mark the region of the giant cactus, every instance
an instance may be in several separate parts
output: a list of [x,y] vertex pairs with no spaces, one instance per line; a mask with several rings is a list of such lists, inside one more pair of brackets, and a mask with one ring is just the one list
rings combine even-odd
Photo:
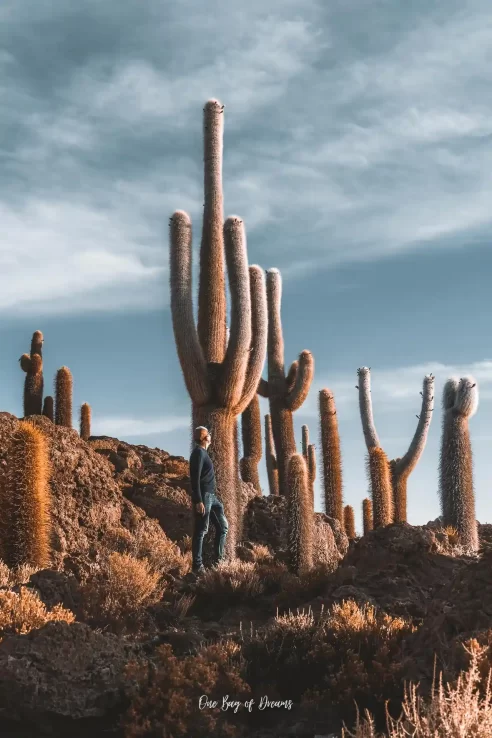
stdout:
[[478,533],[475,509],[472,451],[469,430],[469,418],[476,413],[478,406],[478,385],[472,377],[466,377],[459,380],[452,378],[446,382],[443,393],[443,420],[439,475],[440,485],[441,511],[444,525],[453,526],[459,532],[462,544],[474,552],[478,549]]
[[304,574],[312,568],[313,563],[314,521],[311,502],[307,467],[303,455],[295,453],[289,458],[288,475],[289,493],[287,498],[288,538],[289,564],[291,570],[298,574]]
[[19,359],[22,370],[26,373],[26,377],[24,387],[24,416],[37,415],[42,414],[43,394],[44,386],[42,352],[42,348],[44,339],[41,331],[35,331],[32,337],[30,354],[25,354]]
[[363,517],[363,534],[365,535],[373,530],[373,515],[372,502],[370,498],[365,498],[362,503]]
[[83,440],[88,441],[91,435],[91,406],[87,403],[81,404],[80,413],[80,436]]
[[261,418],[259,402],[257,394],[255,394],[249,405],[242,414],[241,419],[241,428],[243,447],[243,457],[240,463],[241,476],[244,481],[252,484],[257,492],[261,494],[261,490],[258,467],[262,454],[261,431]]
[[42,415],[46,417],[54,423],[54,402],[52,396],[46,396],[43,402],[43,406]]
[[265,438],[265,453],[268,479],[269,483],[269,491],[270,495],[279,495],[278,471],[277,458],[276,458],[271,421],[271,417],[268,413],[264,418]]
[[[231,217],[223,224],[222,167],[223,131],[223,106],[211,99],[204,107],[204,207],[200,261],[198,319],[196,327],[193,316],[192,283],[192,238],[190,217],[184,211],[175,211],[170,222],[170,268],[171,310],[176,347],[186,386],[192,401],[193,426],[202,425],[210,429],[212,440],[209,452],[214,464],[218,495],[222,498],[229,524],[225,556],[233,558],[241,528],[237,450],[237,418],[248,406],[256,393],[266,354],[267,328],[267,308],[264,275],[259,266],[248,267],[246,243],[243,222],[237,217]],[[224,250],[229,281],[231,301],[229,342],[226,331],[226,290],[224,270]]]
[[55,424],[69,428],[72,428],[73,421],[72,416],[73,384],[73,380],[71,372],[67,367],[63,366],[57,372],[55,379]]
[[354,508],[347,504],[344,508],[344,524],[345,532],[350,541],[356,538],[355,521]]
[[47,440],[41,430],[29,422],[20,422],[14,431],[9,452],[6,477],[0,488],[0,546],[1,557],[9,567],[15,567],[25,564],[41,569],[47,567],[50,562],[50,506],[49,483],[49,452]]
[[343,531],[344,524],[341,451],[336,408],[333,393],[328,389],[322,389],[319,393],[319,416],[322,458],[322,464],[324,512],[329,516],[339,521]]
[[367,460],[367,465],[371,488],[373,511],[373,528],[384,527],[392,523],[394,518],[394,506],[389,462],[387,456],[384,451],[379,445],[369,448]]
[[308,479],[311,497],[313,504],[313,513],[314,511],[314,506],[315,490],[314,486],[316,478],[316,456],[315,445],[309,443],[309,430],[307,425],[302,425],[302,455],[305,460],[308,473]]
[[[434,376],[430,374],[424,378],[423,385],[421,409],[415,434],[405,455],[390,462],[390,472],[392,488],[394,522],[407,522],[407,484],[408,478],[418,462],[425,447],[434,407]],[[365,441],[368,451],[372,448],[380,446],[373,417],[370,382],[370,368],[364,367],[358,369],[358,384],[360,413]]]
[[287,375],[285,375],[284,354],[284,344],[281,319],[281,301],[282,285],[280,272],[276,269],[269,269],[267,273],[268,325],[268,381],[261,380],[258,387],[258,394],[269,399],[270,412],[277,459],[279,480],[279,495],[285,495],[287,491],[287,480],[288,464],[291,456],[296,453],[296,447],[293,420],[293,412],[302,407],[310,388],[314,372],[314,360],[310,351],[303,351],[299,356],[299,360],[294,361]]

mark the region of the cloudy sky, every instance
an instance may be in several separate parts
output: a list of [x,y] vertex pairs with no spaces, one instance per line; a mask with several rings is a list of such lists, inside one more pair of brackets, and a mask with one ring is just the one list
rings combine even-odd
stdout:
[[197,259],[202,205],[202,107],[207,98],[218,97],[225,105],[224,182],[226,215],[239,214],[245,221],[250,262],[280,269],[284,277],[283,312],[287,363],[307,348],[316,356],[315,384],[306,404],[294,417],[299,441],[303,422],[317,441],[317,390],[332,388],[337,399],[345,467],[345,498],[355,509],[359,527],[361,499],[368,494],[355,384],[359,365],[371,365],[375,416],[381,441],[390,457],[404,454],[414,432],[424,374],[436,374],[436,409],[425,454],[409,481],[409,521],[418,524],[438,516],[437,477],[442,383],[452,374],[473,373],[480,385],[480,408],[471,425],[475,459],[478,519],[492,521],[490,494],[492,434],[492,347],[490,333],[492,258],[492,105],[490,98],[492,50],[492,8],[487,0],[396,3],[392,0],[271,0],[227,1],[90,0],[68,3],[57,0],[4,0],[0,8],[0,212],[1,408],[21,416],[23,378],[17,362],[37,328],[45,333],[45,383],[63,363],[74,372],[75,404],[91,403],[94,431],[188,455],[189,404],[175,351],[168,305],[168,218],[175,209],[187,209],[195,224],[195,255]]

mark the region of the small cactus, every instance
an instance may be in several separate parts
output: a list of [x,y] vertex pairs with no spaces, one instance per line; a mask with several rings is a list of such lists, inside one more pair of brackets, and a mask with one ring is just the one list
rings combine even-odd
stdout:
[[473,460],[469,429],[469,418],[476,413],[478,406],[478,385],[472,377],[464,377],[459,380],[452,378],[446,382],[443,393],[443,419],[439,474],[441,510],[444,526],[453,526],[458,531],[462,545],[473,551],[477,551],[479,543],[476,517],[473,475]]
[[313,527],[314,523],[310,498],[309,484],[307,467],[302,454],[293,454],[289,462],[288,475],[289,493],[287,498],[289,563],[291,570],[298,574],[305,574],[313,567]]
[[87,403],[81,404],[80,413],[80,437],[87,442],[91,435],[91,406]]
[[268,413],[264,418],[265,426],[265,452],[270,495],[275,495],[276,497],[279,493],[278,470],[271,424],[271,417]]
[[240,462],[240,467],[241,477],[244,482],[251,483],[257,492],[261,494],[261,490],[258,467],[262,454],[261,431],[261,418],[259,401],[256,393],[247,407],[242,414],[241,419],[241,430],[243,446],[243,457]]
[[47,567],[50,562],[50,506],[49,483],[49,452],[47,440],[42,431],[30,422],[23,421],[18,424],[11,440],[6,478],[1,490],[0,515],[0,534],[1,557],[9,567],[15,567],[26,564],[41,569]]
[[340,442],[337,415],[333,393],[328,389],[322,389],[319,393],[319,416],[322,458],[322,465],[324,512],[329,516],[339,521],[343,530],[344,524],[342,474],[342,466]]
[[364,535],[373,530],[373,515],[372,502],[370,498],[365,498],[362,503],[363,519],[363,531]]
[[386,526],[392,523],[393,519],[393,500],[391,482],[390,469],[388,459],[385,453],[381,447],[377,446],[369,449],[367,464],[371,486],[373,513],[373,524],[374,528]]
[[42,414],[53,422],[54,422],[54,402],[52,396],[45,396],[43,404],[43,409]]
[[70,371],[67,367],[63,366],[57,372],[55,380],[55,424],[69,428],[73,428],[72,411],[73,379]]
[[344,524],[345,532],[350,541],[356,538],[354,508],[347,504],[344,508]]

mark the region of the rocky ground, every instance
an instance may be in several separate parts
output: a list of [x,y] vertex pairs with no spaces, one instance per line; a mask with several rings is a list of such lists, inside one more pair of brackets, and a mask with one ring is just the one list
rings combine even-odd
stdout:
[[[341,646],[317,632],[304,651],[295,642],[291,653],[276,651],[271,628],[277,614],[296,610],[315,620],[347,600],[381,612],[378,635],[385,630],[402,634],[366,657],[363,651],[370,639],[357,647],[357,670],[366,658],[372,670],[397,668],[391,680],[380,680],[397,694],[403,679],[421,680],[424,690],[431,683],[435,653],[440,667],[450,679],[467,663],[461,643],[473,637],[488,645],[492,614],[491,542],[492,526],[480,526],[482,549],[479,556],[464,556],[451,535],[442,531],[437,521],[426,526],[393,525],[350,543],[332,520],[316,513],[317,534],[332,564],[322,575],[302,582],[285,570],[287,537],[284,499],[257,496],[252,488],[244,484],[245,542],[239,549],[241,587],[233,579],[196,581],[190,575],[191,506],[186,460],[161,451],[102,437],[83,442],[76,431],[58,427],[42,416],[34,418],[50,439],[53,555],[49,570],[19,573],[15,580],[3,573],[0,608],[18,607],[14,614],[0,618],[0,736],[21,738],[33,736],[180,736],[235,735],[230,727],[202,722],[179,727],[178,720],[158,729],[160,717],[146,725],[132,713],[141,708],[152,715],[165,704],[166,716],[179,708],[168,702],[169,694],[180,694],[179,710],[198,710],[192,674],[202,668],[198,691],[221,686],[217,667],[227,689],[254,690],[253,673],[262,694],[288,698],[284,681],[289,673],[299,674],[294,709],[258,713],[249,720],[238,719],[243,734],[253,737],[339,735],[345,701],[332,700],[334,685],[344,690],[340,675],[355,669],[353,657],[333,668]],[[115,553],[146,562],[161,573],[159,598],[143,598],[140,610],[123,611],[117,603],[95,598],[95,582],[107,581],[107,560]],[[18,419],[0,412],[0,487],[8,465],[8,443]],[[63,607],[73,615],[24,625],[33,606],[25,592],[38,596],[47,613]],[[128,672],[130,662],[140,662],[161,680],[158,693],[135,691],[143,672]],[[226,666],[213,667],[215,683],[205,668],[216,641],[231,649]],[[303,657],[310,665],[306,680],[325,662],[323,684],[305,693],[301,676]],[[239,649],[248,663],[249,686],[240,680],[232,665]],[[264,653],[275,653],[281,668],[274,672]],[[363,700],[365,693],[362,683],[355,695]],[[271,673],[272,684],[260,681]]]

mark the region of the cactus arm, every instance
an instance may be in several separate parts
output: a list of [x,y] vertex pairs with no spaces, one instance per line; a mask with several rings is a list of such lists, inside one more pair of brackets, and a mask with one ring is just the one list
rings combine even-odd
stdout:
[[231,299],[230,335],[221,374],[221,380],[217,388],[217,395],[219,400],[224,407],[235,406],[241,398],[248,366],[249,355],[252,342],[252,322],[250,284],[244,228],[242,220],[236,217],[229,217],[224,226],[224,238]]
[[206,404],[210,395],[210,389],[205,360],[198,336],[193,317],[192,288],[192,244],[191,221],[188,215],[182,211],[176,211],[170,221],[170,269],[171,309],[174,334],[178,355],[187,389],[193,402],[200,406]]
[[291,365],[288,373],[286,378],[287,390],[289,393],[293,388],[296,381],[299,364],[299,360],[294,360]]
[[198,307],[198,335],[206,362],[219,364],[223,362],[226,349],[226,297],[224,264],[222,167],[223,151],[223,106],[216,100],[209,100],[204,107],[204,202],[202,236],[200,255],[200,269]]
[[364,436],[366,444],[368,450],[375,447],[380,447],[380,443],[374,422],[371,396],[370,369],[363,367],[358,370],[359,406]]
[[396,464],[398,474],[406,473],[410,473],[415,467],[422,454],[425,447],[434,407],[434,377],[430,375],[425,378],[423,383],[422,402],[418,425],[410,445],[405,455]]
[[251,265],[249,269],[251,304],[252,345],[249,354],[249,361],[241,399],[233,411],[236,414],[241,414],[250,403],[253,397],[257,393],[259,386],[262,381],[261,376],[263,370],[267,348],[268,327],[266,286],[263,271],[258,265]]
[[260,396],[264,398],[268,398],[269,396],[269,388],[268,381],[263,379],[261,377],[258,385],[257,392]]
[[297,372],[295,384],[288,393],[286,399],[286,406],[292,411],[299,409],[304,402],[308,394],[314,374],[314,360],[312,354],[308,351],[303,351],[299,357],[299,367]]
[[302,425],[302,453],[307,463],[308,461],[309,436],[309,429],[307,425]]
[[450,377],[446,382],[443,389],[442,404],[442,409],[445,411],[452,408],[454,406],[458,390],[460,380],[456,377]]
[[31,370],[31,359],[29,354],[26,353],[21,356],[19,360],[21,369],[28,374]]

